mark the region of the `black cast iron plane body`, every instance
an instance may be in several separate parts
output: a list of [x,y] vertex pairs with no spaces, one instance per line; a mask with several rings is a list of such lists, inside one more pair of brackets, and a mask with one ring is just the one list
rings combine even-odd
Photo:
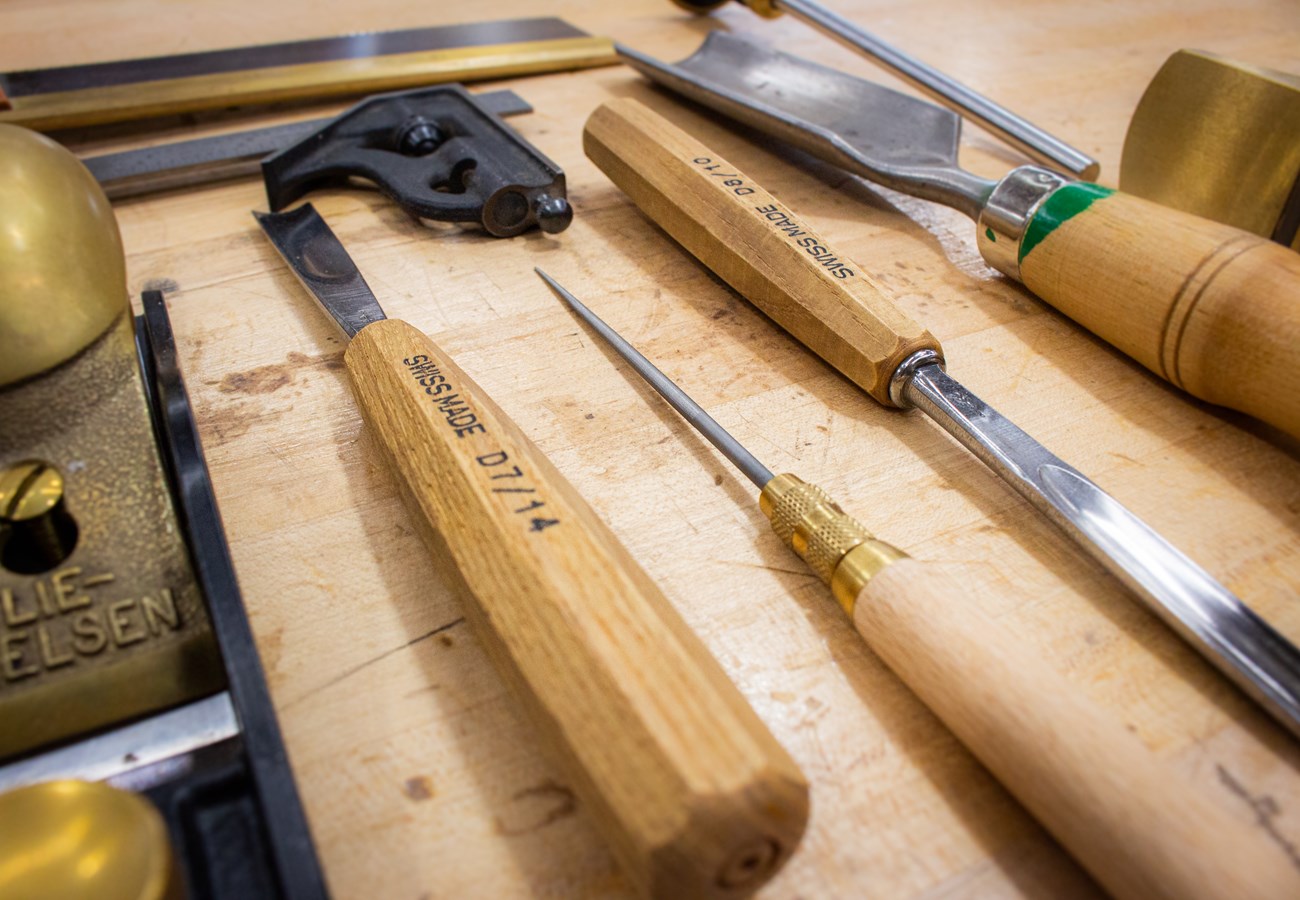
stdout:
[[366,179],[410,214],[420,218],[459,223],[478,223],[493,237],[511,237],[536,226],[549,233],[561,232],[572,221],[572,210],[565,197],[564,172],[459,85],[441,85],[433,88],[377,95],[359,103],[310,136],[264,160],[262,168],[271,210],[278,211],[318,188],[345,183],[354,178]]

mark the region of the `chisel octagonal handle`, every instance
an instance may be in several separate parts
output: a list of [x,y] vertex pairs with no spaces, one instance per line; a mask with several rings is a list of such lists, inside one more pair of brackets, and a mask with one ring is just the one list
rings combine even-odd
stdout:
[[1300,253],[1241,230],[1091,184],[1071,183],[1055,190],[1032,215],[1018,249],[1020,280],[1038,296],[1165,379],[1201,399],[1248,414],[1300,438]]
[[700,143],[633,99],[606,102],[590,116],[584,130],[584,150],[597,165],[670,235],[771,318],[883,404],[892,405],[889,382],[902,360],[923,349],[942,354],[937,339],[895,307],[873,280],[758,185]]
[[1236,818],[1194,789],[1177,771],[1159,761],[1140,741],[1002,628],[963,600],[963,585],[932,567],[903,558],[872,577],[853,603],[854,625],[871,647],[909,687],[1115,897],[1135,900],[1288,897],[1300,894],[1300,875],[1286,852],[1245,820]]
[[430,527],[425,534],[445,572],[456,574],[466,597],[466,612],[499,668],[524,699],[583,802],[597,818],[617,854],[643,892],[658,897],[739,897],[752,892],[784,862],[800,838],[808,812],[807,785],[801,773],[665,598],[577,493],[496,405],[422,333],[402,321],[382,320],[364,327],[351,341],[344,358],[369,427],[381,438],[408,496]]

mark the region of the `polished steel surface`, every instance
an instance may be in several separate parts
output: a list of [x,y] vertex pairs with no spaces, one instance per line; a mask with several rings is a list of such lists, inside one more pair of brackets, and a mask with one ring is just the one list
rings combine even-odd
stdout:
[[956,167],[961,121],[952,111],[794,56],[765,48],[715,30],[696,53],[676,65],[665,63],[623,46],[615,48],[624,61],[658,83],[762,131],[770,133],[830,163],[889,187],[956,208],[974,219],[995,184]]
[[1056,167],[1078,178],[1092,179],[1098,174],[1100,166],[1097,161],[994,102],[917,59],[878,39],[849,20],[811,0],[777,0],[777,8],[795,15],[819,30],[889,69],[913,86],[947,106],[963,114],[1039,162]]
[[986,262],[1009,277],[1020,280],[1020,253],[1021,241],[1031,221],[1041,205],[1056,189],[1070,182],[1062,175],[1036,166],[1022,166],[1011,171],[998,183],[980,210],[977,219],[977,246]]
[[534,268],[536,272],[594,330],[616,350],[624,360],[694,427],[756,486],[762,488],[773,479],[773,474],[693,400],[638,351],[566,289],[539,268]]
[[51,780],[72,778],[91,781],[106,780],[227,739],[240,732],[229,694],[225,691],[72,744],[0,766],[0,791]]
[[281,213],[253,213],[264,232],[304,286],[349,339],[369,324],[387,318],[342,243],[309,203]]
[[1222,585],[1075,468],[1068,465],[933,364],[918,365],[902,383],[902,399],[926,413],[1017,490],[1137,594],[1161,618],[1295,735],[1300,736],[1300,651]]

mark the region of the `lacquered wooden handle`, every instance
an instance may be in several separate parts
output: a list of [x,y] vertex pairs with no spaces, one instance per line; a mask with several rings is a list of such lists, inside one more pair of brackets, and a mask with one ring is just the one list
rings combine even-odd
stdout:
[[646,894],[661,897],[733,897],[748,894],[777,870],[800,839],[809,810],[804,777],[672,607],[575,491],[483,392],[424,335],[400,320],[371,323],[353,339],[344,357],[369,426],[380,436],[411,500],[431,527],[428,537],[446,572],[458,574],[467,596],[467,612],[499,666],[520,692],[586,806],[596,815],[629,873]]
[[757,307],[879,401],[890,406],[889,381],[900,362],[921,349],[941,350],[935,338],[896,308],[873,280],[753,181],[696,140],[635,100],[621,99],[601,105],[588,120],[584,132],[584,152],[655,222]]
[[1300,896],[1300,874],[1284,851],[1261,830],[1226,813],[1148,751],[1140,741],[999,627],[963,600],[963,586],[922,563],[906,558],[887,567],[863,588],[854,607],[854,625],[872,648],[943,722],[1115,897],[1137,900],[1156,898],[1275,898]]
[[1027,229],[1020,250],[1020,274],[1025,285],[1044,300],[1164,378],[1201,399],[1244,412],[1300,438],[1300,254],[1246,232],[1094,185],[1072,184],[1058,189],[1042,205]]

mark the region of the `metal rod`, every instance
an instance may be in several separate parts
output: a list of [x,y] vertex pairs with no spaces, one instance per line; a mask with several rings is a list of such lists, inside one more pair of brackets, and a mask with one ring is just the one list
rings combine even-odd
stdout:
[[1097,161],[994,102],[917,59],[880,40],[852,22],[812,0],[774,0],[775,7],[790,13],[827,35],[854,49],[896,73],[902,79],[946,106],[967,116],[978,124],[1001,137],[1037,161],[1060,168],[1078,178],[1094,179],[1101,168]]
[[1296,736],[1300,737],[1300,651],[1211,576],[1076,469],[1068,465],[949,376],[936,363],[923,361],[920,365],[902,370],[902,399],[928,415],[1005,480],[1138,595],[1146,605]]
[[638,351],[566,289],[538,267],[533,270],[550,285],[589,326],[594,330],[679,413],[756,486],[762,489],[773,477],[771,471],[741,445],[701,407]]

